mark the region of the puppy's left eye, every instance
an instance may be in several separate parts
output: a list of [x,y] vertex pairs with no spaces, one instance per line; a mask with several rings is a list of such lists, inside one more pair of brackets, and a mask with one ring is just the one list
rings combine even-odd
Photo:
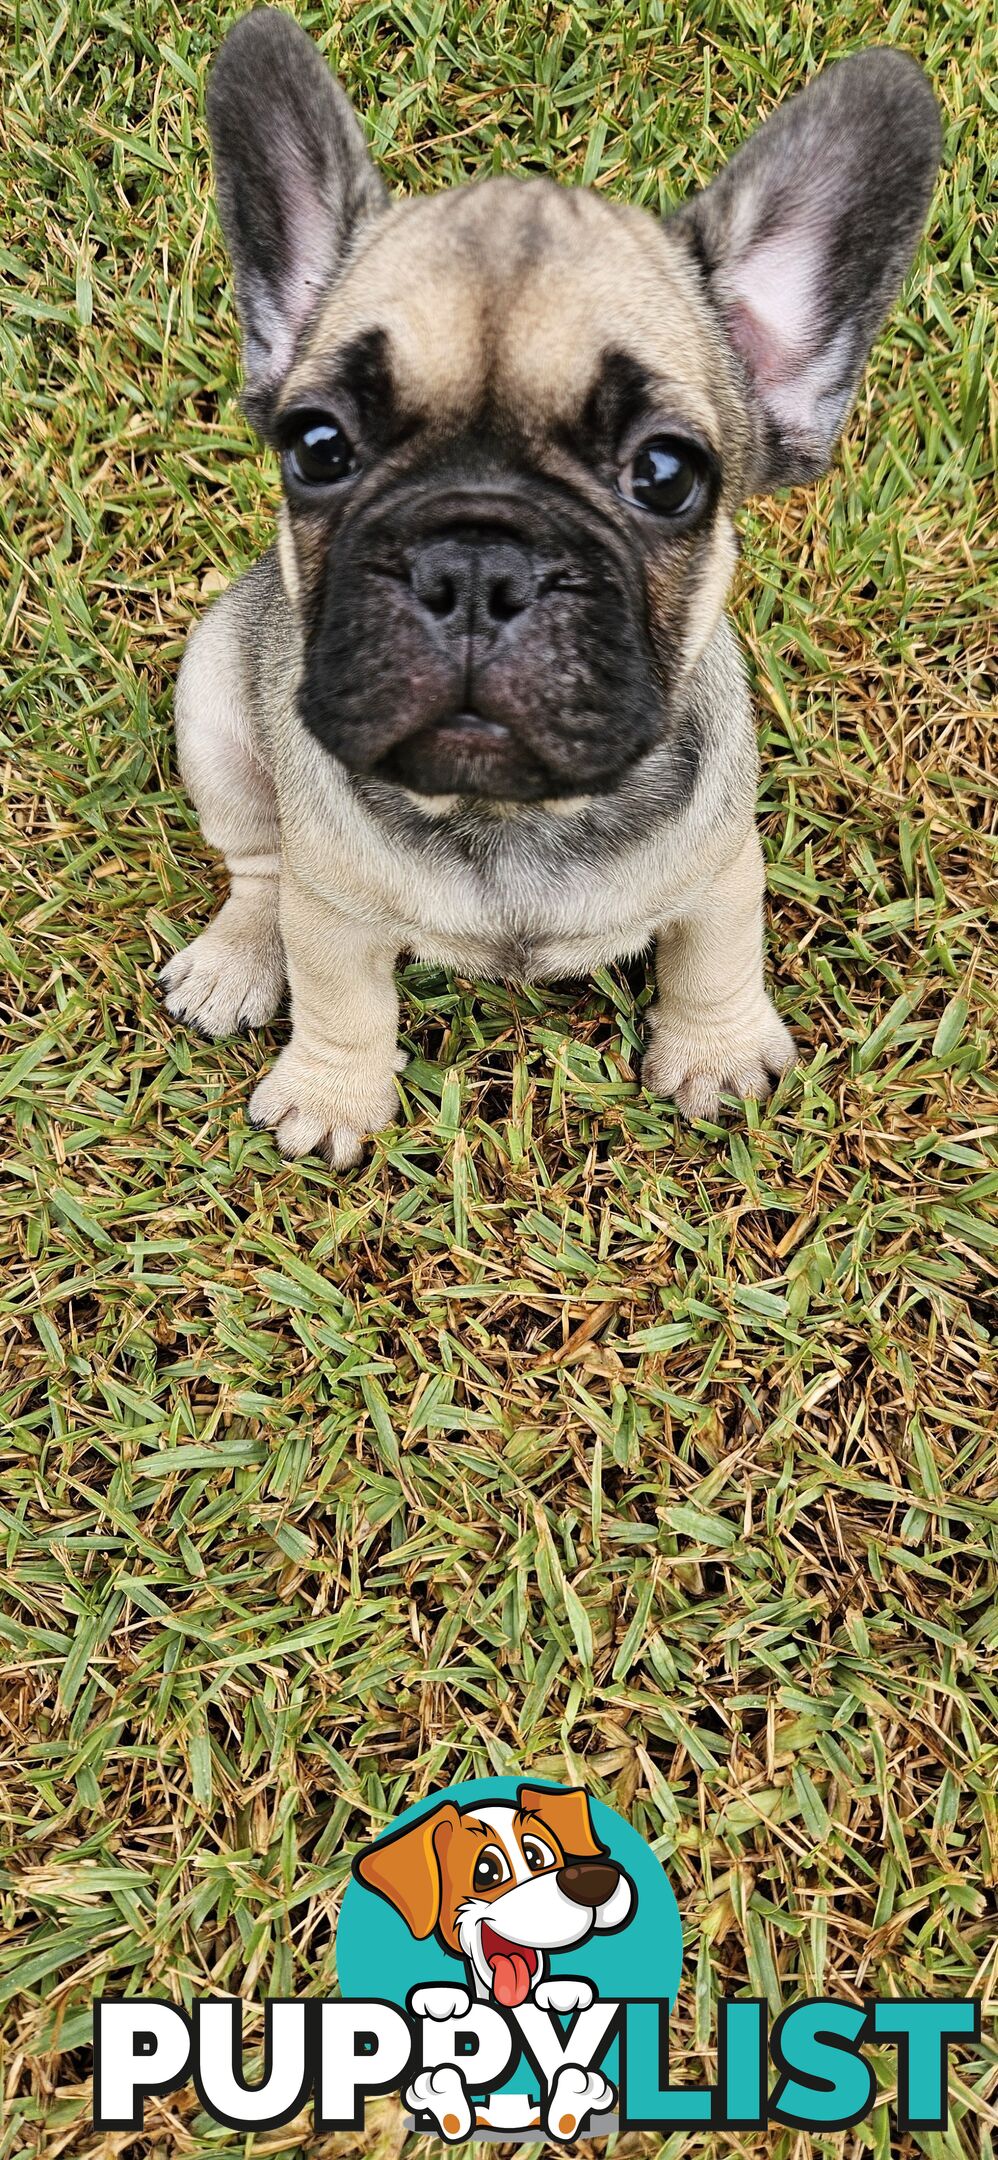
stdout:
[[534,1836],[523,1839],[522,1849],[528,1869],[532,1872],[539,1872],[554,1864],[554,1855],[542,1841]]
[[678,437],[660,436],[642,445],[619,476],[618,489],[630,502],[657,515],[674,519],[685,517],[700,505],[706,492],[708,473],[706,457],[697,446]]
[[298,414],[288,424],[282,445],[289,477],[308,487],[330,486],[346,478],[356,469],[356,457],[346,433],[332,416],[320,413]]

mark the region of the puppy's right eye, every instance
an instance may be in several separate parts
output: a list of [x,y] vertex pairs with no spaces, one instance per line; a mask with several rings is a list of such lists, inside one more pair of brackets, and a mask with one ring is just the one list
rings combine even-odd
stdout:
[[508,1878],[510,1872],[501,1854],[494,1848],[486,1847],[478,1857],[473,1874],[473,1888],[477,1891],[484,1891],[497,1887]]
[[308,487],[323,487],[338,483],[355,471],[357,462],[351,443],[339,423],[329,415],[318,413],[297,415],[289,422],[283,442],[283,452],[289,478]]

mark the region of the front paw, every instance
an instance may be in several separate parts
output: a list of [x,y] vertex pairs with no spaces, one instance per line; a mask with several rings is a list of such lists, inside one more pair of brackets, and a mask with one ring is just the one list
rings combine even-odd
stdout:
[[727,1018],[678,1009],[658,1000],[649,1013],[650,1037],[642,1067],[642,1083],[649,1092],[674,1100],[682,1114],[689,1119],[716,1119],[722,1095],[765,1100],[781,1074],[796,1061],[794,1040],[763,992],[749,1010]]
[[560,2141],[573,2140],[588,2117],[593,2114],[606,2114],[614,2106],[615,2089],[600,2072],[586,2070],[570,2064],[560,2069],[553,2085],[547,2107],[546,2128],[549,2136]]
[[301,1053],[293,1039],[255,1089],[248,1106],[251,1123],[272,1129],[282,1154],[290,1158],[316,1153],[335,1169],[346,1169],[360,1161],[365,1139],[395,1122],[400,1107],[394,1081],[395,1061],[389,1071],[370,1070],[361,1056],[336,1062]]
[[591,1984],[584,1978],[563,1977],[550,1979],[540,1982],[534,1991],[533,2001],[539,2008],[564,2015],[589,2008],[595,1999],[595,1992]]
[[266,927],[226,925],[224,907],[217,919],[188,946],[172,956],[160,971],[159,979],[170,1015],[212,1039],[264,1026],[278,1011],[284,994],[286,979],[284,951],[275,921]]
[[472,2126],[472,2115],[466,2086],[460,2072],[452,2065],[444,2065],[419,2072],[403,2095],[406,2106],[416,2115],[427,2113],[436,2124],[441,2135],[450,2142],[466,2138]]
[[427,2017],[435,2021],[447,2021],[465,2016],[470,2008],[470,1996],[465,1988],[455,1985],[434,1984],[417,1987],[410,1998],[410,2009],[416,2018]]

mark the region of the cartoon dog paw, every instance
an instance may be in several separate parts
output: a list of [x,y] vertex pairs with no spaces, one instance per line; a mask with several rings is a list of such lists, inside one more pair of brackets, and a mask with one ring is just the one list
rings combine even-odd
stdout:
[[[420,2072],[405,2091],[404,2102],[416,2117],[422,2113],[430,2115],[443,2138],[449,2141],[458,2141],[467,2137],[472,2126],[473,2116],[463,2078],[454,2065],[443,2065]],[[426,1990],[421,1992],[449,1992],[444,1990]]]
[[561,2014],[567,2014],[590,2007],[595,1999],[595,1990],[589,1982],[582,1978],[565,1977],[551,1979],[540,1982],[534,1991],[533,2000],[539,2008]]
[[615,2088],[598,2072],[584,2070],[572,2065],[565,2065],[558,2073],[549,2098],[545,2125],[548,2136],[563,2142],[574,2139],[591,2113],[607,2113],[615,2103]]
[[464,1988],[451,1985],[429,1985],[415,1988],[410,1998],[410,2011],[415,2018],[427,2017],[435,2021],[445,2021],[465,2016],[470,2008],[470,1996]]

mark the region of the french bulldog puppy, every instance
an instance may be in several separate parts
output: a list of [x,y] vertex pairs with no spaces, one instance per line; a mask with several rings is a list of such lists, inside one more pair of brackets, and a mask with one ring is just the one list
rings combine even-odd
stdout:
[[403,202],[389,199],[350,106],[316,47],[285,13],[261,7],[231,30],[212,69],[207,100],[218,198],[244,337],[245,410],[282,462],[276,544],[213,606],[189,639],[175,696],[179,762],[206,840],[226,857],[230,894],[214,920],[162,973],[170,1013],[215,1037],[270,1021],[290,986],[291,1038],[253,1094],[249,1112],[289,1157],[315,1151],[342,1168],[398,1113],[395,963],[401,953],[478,975],[562,978],[655,946],[657,989],[641,1077],[690,1117],[714,1117],[722,1095],[763,1096],[795,1052],[763,984],[763,860],[753,818],[758,754],[742,663],[724,608],[736,550],[733,518],[747,495],[810,479],[827,465],[876,329],[899,289],[925,218],[941,143],[935,102],[917,64],[892,49],[863,50],[827,67],[753,134],[717,179],[664,220],[581,188],[499,178]]

